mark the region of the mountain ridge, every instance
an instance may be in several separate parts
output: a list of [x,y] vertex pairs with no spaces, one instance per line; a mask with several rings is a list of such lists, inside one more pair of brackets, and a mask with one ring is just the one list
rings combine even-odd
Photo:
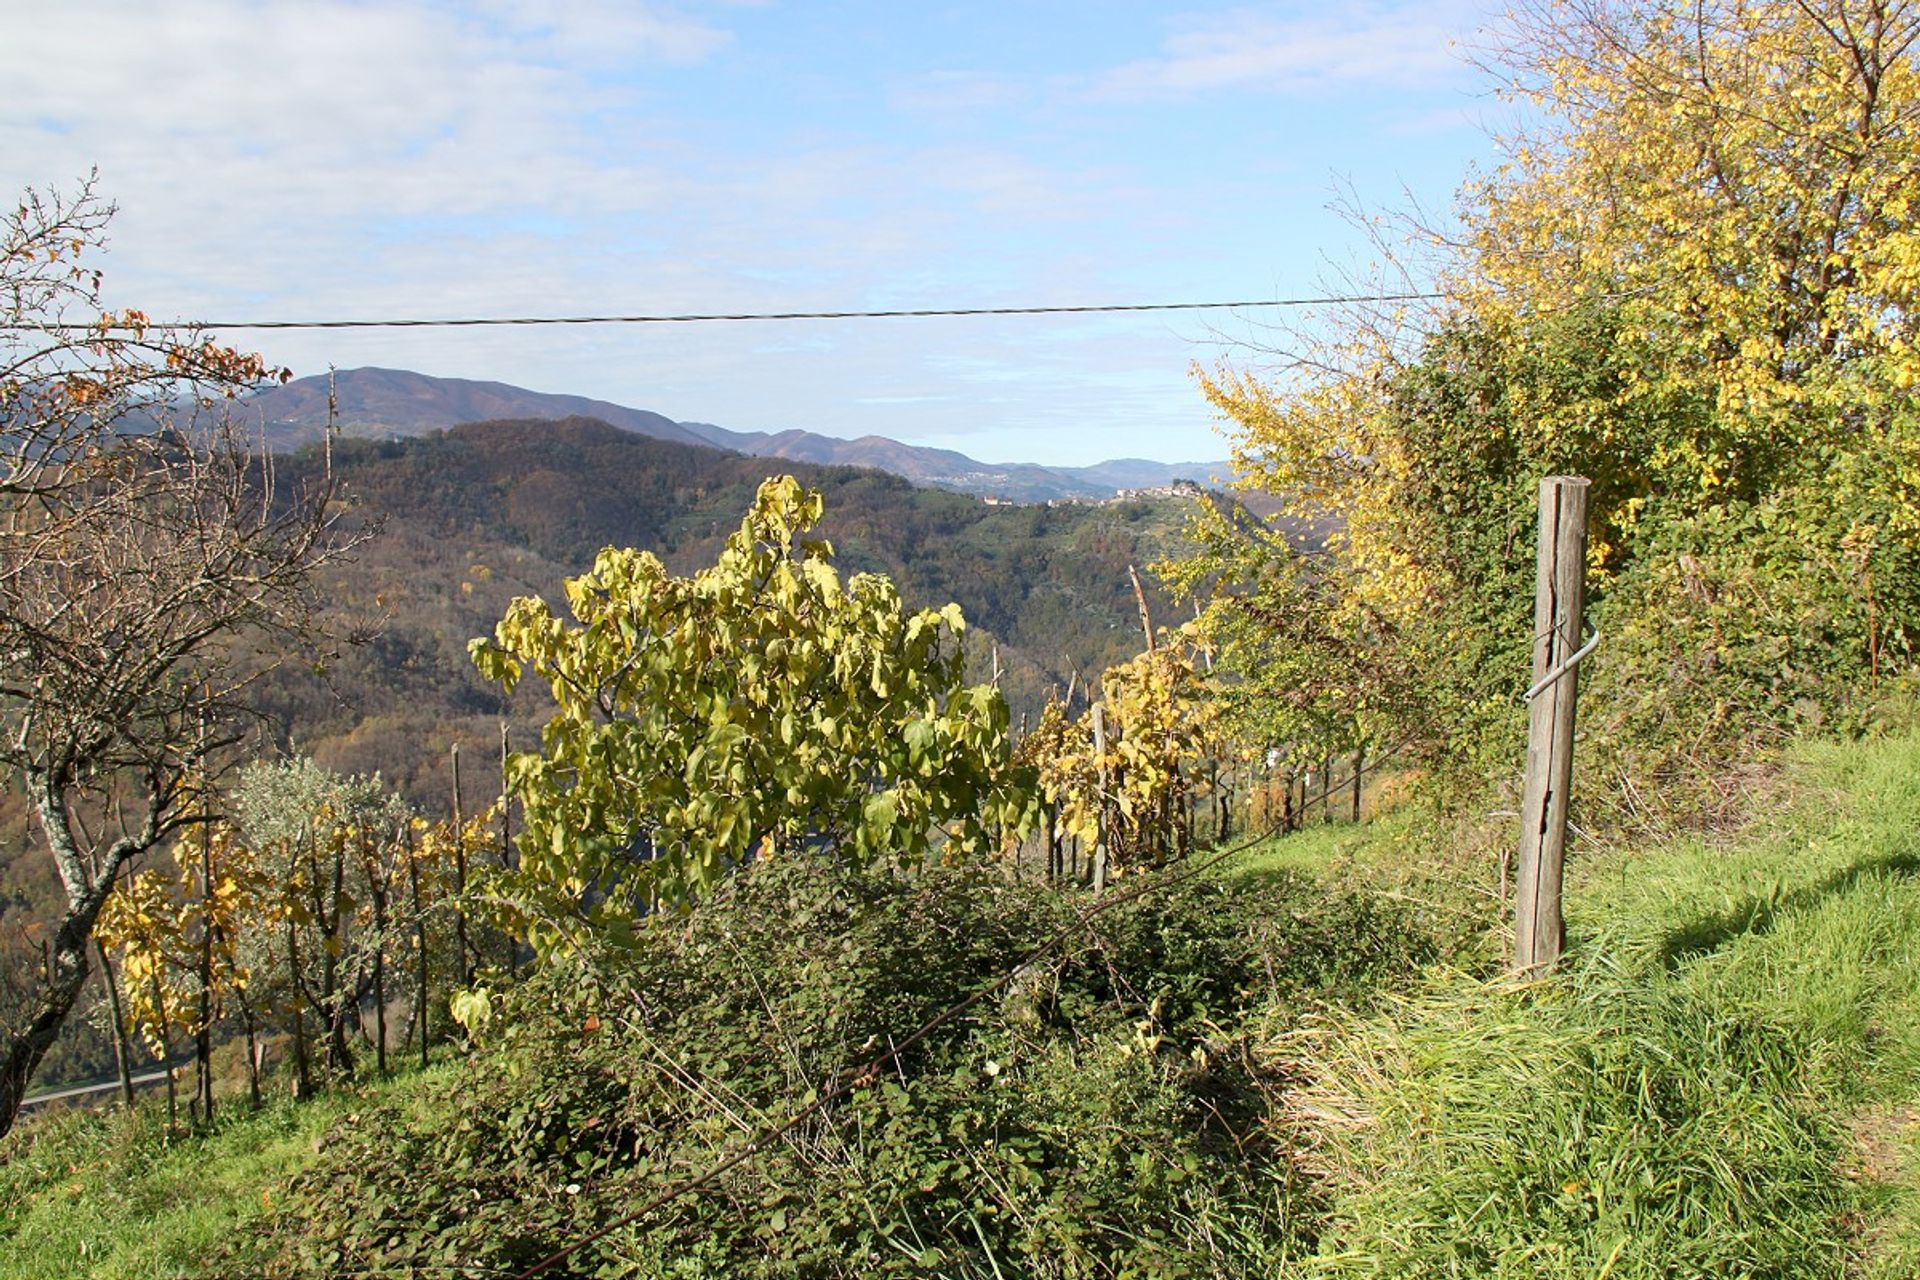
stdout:
[[366,367],[301,378],[241,400],[243,416],[255,419],[270,449],[294,449],[320,440],[331,415],[344,436],[405,439],[475,421],[597,419],[625,431],[673,442],[751,455],[827,465],[870,467],[923,485],[1007,501],[1095,500],[1114,497],[1121,490],[1160,488],[1181,479],[1203,483],[1230,470],[1225,461],[1165,463],[1135,458],[1111,459],[1081,467],[1055,467],[1032,463],[986,463],[953,450],[914,445],[872,433],[852,440],[792,427],[778,432],[739,431],[704,422],[677,421],[657,412],[574,395],[533,391],[501,382],[439,377],[396,368]]

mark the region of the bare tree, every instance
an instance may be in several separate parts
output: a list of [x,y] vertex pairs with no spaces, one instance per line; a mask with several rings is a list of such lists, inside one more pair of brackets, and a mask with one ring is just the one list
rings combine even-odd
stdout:
[[272,376],[260,359],[219,345],[202,333],[153,325],[138,311],[101,312],[99,273],[89,265],[114,211],[87,183],[70,195],[29,192],[0,225],[0,766],[23,787],[65,898],[51,931],[36,995],[18,1021],[0,1028],[0,1134],[12,1125],[28,1082],[81,994],[89,972],[88,941],[102,905],[130,861],[204,816],[189,779],[210,739],[231,738],[250,675],[261,671],[261,653],[295,651],[288,638],[311,635],[313,572],[351,544],[333,525],[331,475],[299,493],[276,492],[270,457],[249,447],[225,411],[234,395]]

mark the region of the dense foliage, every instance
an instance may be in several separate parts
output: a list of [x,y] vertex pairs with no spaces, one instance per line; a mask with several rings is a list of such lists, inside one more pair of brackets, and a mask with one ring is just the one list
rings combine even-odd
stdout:
[[652,553],[607,548],[587,574],[566,582],[572,625],[536,596],[516,599],[491,638],[473,642],[474,663],[509,691],[527,674],[546,680],[557,709],[542,731],[541,750],[513,757],[509,779],[524,811],[518,867],[504,879],[524,935],[541,951],[573,945],[576,918],[618,937],[650,909],[684,903],[749,861],[821,848],[855,865],[981,853],[998,827],[1025,821],[1031,792],[1010,760],[1006,702],[992,685],[967,686],[960,609],[906,611],[890,580],[866,573],[841,582],[828,542],[807,536],[822,512],[823,497],[786,477],[767,481],[715,565],[688,577],[672,575]]
[[[1272,1261],[1311,1244],[1318,1208],[1269,1116],[1282,1084],[1246,1039],[1246,1017],[1262,1006],[1297,1014],[1401,980],[1431,954],[1431,942],[1404,908],[1330,894],[1285,876],[1269,882],[1191,881],[1073,931],[1065,950],[1025,966],[994,998],[922,1041],[750,1163],[567,1260],[566,1273],[629,1276],[1269,1274]],[[528,1265],[703,1168],[1009,965],[1073,921],[1074,903],[990,868],[934,869],[914,876],[862,873],[804,855],[755,866],[683,923],[659,922],[618,957],[570,956],[511,994],[482,1033],[484,1050],[429,1112],[365,1111],[339,1124],[277,1212],[271,1262],[238,1253],[237,1267],[290,1275],[451,1264],[501,1272]]]

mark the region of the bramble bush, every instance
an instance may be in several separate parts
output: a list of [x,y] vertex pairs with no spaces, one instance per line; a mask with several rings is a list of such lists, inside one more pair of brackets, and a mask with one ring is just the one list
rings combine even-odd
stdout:
[[[1232,882],[1195,878],[1083,924],[1059,953],[1023,967],[1005,987],[719,1181],[580,1251],[558,1274],[620,1276],[1059,1275],[1269,1274],[1277,1259],[1311,1246],[1320,1208],[1271,1120],[1281,1079],[1250,1051],[1247,1016],[1353,1000],[1410,976],[1434,947],[1401,907],[1332,894],[1285,876]],[[868,873],[799,855],[752,866],[685,920],[655,920],[630,948],[557,957],[504,999],[461,1075],[422,1112],[367,1111],[336,1126],[319,1160],[276,1203],[267,1256],[231,1260],[280,1277],[457,1265],[495,1273],[528,1266],[711,1164],[1012,964],[1076,919],[1077,902],[987,867]]]

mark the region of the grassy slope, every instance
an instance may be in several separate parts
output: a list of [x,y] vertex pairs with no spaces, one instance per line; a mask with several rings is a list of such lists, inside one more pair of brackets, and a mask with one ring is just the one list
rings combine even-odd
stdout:
[[1920,1270],[1920,875],[1920,742],[1912,738],[1806,751],[1790,772],[1790,804],[1732,842],[1679,841],[1652,850],[1591,859],[1573,871],[1568,909],[1573,955],[1565,977],[1523,988],[1453,972],[1381,1015],[1330,1020],[1317,1036],[1276,1042],[1313,1081],[1298,1097],[1298,1121],[1322,1140],[1311,1161],[1341,1188],[1315,1270],[1324,1275],[1633,1277],[1715,1275],[1912,1277]]
[[[1383,1013],[1337,1017],[1271,1045],[1303,1074],[1295,1119],[1318,1143],[1304,1157],[1338,1188],[1311,1275],[1677,1277],[1701,1275],[1908,1278],[1920,1271],[1920,738],[1805,751],[1784,785],[1791,803],[1732,842],[1685,841],[1577,864],[1568,894],[1574,961],[1563,979],[1517,988],[1447,971]],[[206,1243],[245,1225],[266,1191],[303,1162],[319,1134],[364,1100],[345,1095],[240,1120],[211,1138],[164,1141],[152,1126],[81,1116],[57,1121],[0,1167],[0,1277],[188,1275]],[[1331,826],[1252,852],[1246,871],[1313,864],[1336,872],[1419,853],[1419,823],[1405,814],[1362,828]],[[412,1097],[413,1080],[389,1087]]]
[[149,1104],[131,1117],[115,1112],[75,1112],[53,1117],[0,1149],[0,1280],[65,1280],[84,1275],[102,1280],[203,1275],[202,1261],[265,1209],[273,1190],[312,1156],[317,1144],[337,1120],[369,1104],[377,1094],[414,1095],[447,1072],[437,1067],[381,1086],[332,1093],[302,1105],[279,1099],[251,1116],[235,1107],[212,1136],[167,1136],[159,1109]]

